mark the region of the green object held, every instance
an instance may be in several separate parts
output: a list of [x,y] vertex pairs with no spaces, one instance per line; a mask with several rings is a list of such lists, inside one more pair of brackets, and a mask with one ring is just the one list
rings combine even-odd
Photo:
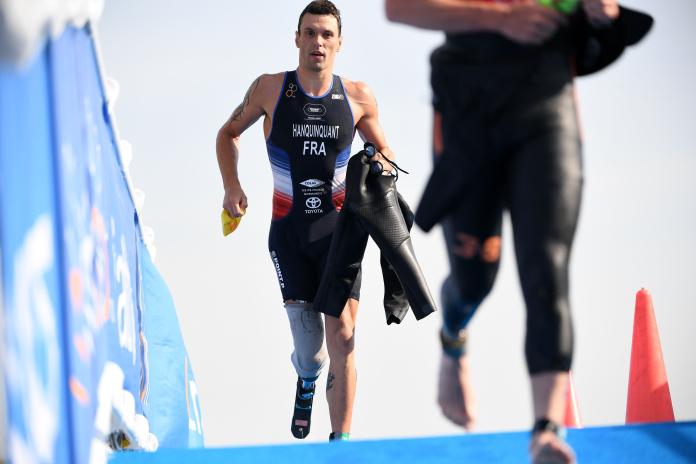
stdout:
[[567,14],[572,14],[576,10],[578,6],[579,0],[537,0],[540,5],[555,9],[560,12]]

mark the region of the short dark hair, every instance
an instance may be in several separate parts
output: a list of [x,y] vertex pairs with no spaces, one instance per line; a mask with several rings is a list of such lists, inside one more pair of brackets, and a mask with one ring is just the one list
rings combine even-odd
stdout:
[[300,31],[301,23],[305,14],[322,15],[330,15],[336,18],[338,26],[338,34],[341,35],[341,18],[339,9],[329,0],[314,0],[306,6],[299,16],[298,25],[298,34]]

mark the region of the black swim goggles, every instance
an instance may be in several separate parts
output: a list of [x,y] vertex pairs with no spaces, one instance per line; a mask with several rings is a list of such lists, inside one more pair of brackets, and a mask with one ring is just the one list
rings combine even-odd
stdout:
[[[406,174],[410,173],[399,167],[397,163],[384,156],[382,158],[390,164],[395,169],[389,169],[388,174],[395,177],[395,181],[398,180],[399,172],[400,171]],[[375,175],[381,175],[385,172],[383,164],[377,160],[370,160],[370,172]],[[364,145],[364,152],[368,159],[372,159],[378,152],[376,146],[370,142],[366,142]]]

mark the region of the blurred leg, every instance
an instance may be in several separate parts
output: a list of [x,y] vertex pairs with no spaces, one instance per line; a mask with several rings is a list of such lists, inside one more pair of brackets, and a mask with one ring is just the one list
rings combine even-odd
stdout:
[[[470,378],[469,363],[466,351],[466,327],[477,309],[491,290],[499,268],[502,215],[503,208],[499,164],[491,162],[484,165],[454,212],[445,218],[442,224],[450,267],[450,274],[442,285],[441,302],[443,325],[440,335],[443,347],[438,382],[438,403],[444,416],[456,424],[471,430],[475,421],[475,400]],[[434,147],[436,151],[444,144],[449,144],[448,149],[457,149],[462,156],[470,156],[469,147],[459,146],[458,138],[440,140],[438,124],[453,124],[442,120],[444,116],[435,112]]]
[[[563,424],[568,374],[572,360],[573,338],[568,293],[568,272],[570,253],[579,214],[582,184],[581,150],[572,95],[572,88],[569,84],[560,94],[546,103],[550,109],[548,118],[534,137],[525,141],[524,148],[514,154],[510,165],[508,201],[511,215],[519,274],[527,310],[527,327],[525,351],[533,389],[535,419],[547,419],[559,424]],[[541,431],[533,436],[531,449],[534,462],[567,463],[574,461],[572,450],[552,431]]]

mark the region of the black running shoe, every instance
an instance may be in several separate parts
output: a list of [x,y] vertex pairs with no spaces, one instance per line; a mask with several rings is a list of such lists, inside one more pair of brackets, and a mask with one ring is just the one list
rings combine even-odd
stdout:
[[292,417],[291,430],[292,434],[295,438],[302,439],[306,438],[310,431],[311,418],[313,398],[315,390],[315,385],[313,381],[310,388],[304,388],[304,382],[299,376],[297,382],[293,418]]

